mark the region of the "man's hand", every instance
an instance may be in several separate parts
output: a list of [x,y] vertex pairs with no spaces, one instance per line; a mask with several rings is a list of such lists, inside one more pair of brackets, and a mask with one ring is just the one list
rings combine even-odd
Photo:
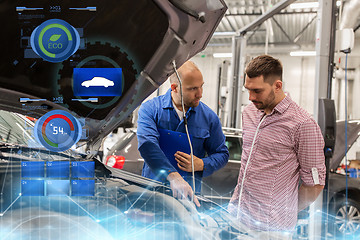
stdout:
[[[183,152],[178,151],[174,154],[175,158],[175,159],[178,163],[178,165],[179,169],[180,169],[187,172],[192,172],[191,155],[187,154]],[[204,163],[202,159],[199,158],[194,155],[193,157],[194,163],[194,171],[203,171],[204,167]]]
[[200,207],[200,204],[192,189],[188,183],[184,180],[178,172],[173,172],[168,175],[167,179],[170,183],[170,186],[172,190],[173,194],[174,197],[177,198],[181,199],[185,199],[189,198],[191,200],[193,196],[193,200],[196,205],[196,206]]

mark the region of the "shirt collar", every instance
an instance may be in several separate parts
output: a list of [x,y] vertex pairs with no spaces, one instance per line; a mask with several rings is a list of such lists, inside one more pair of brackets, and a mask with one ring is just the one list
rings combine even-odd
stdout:
[[[165,96],[162,101],[163,101],[163,109],[174,109],[173,102],[172,104],[171,91],[171,87],[165,94]],[[194,108],[192,107],[190,107],[189,111],[197,112],[196,111],[196,109],[200,106],[198,106]]]
[[[291,100],[290,96],[285,95],[285,98],[283,99],[277,104],[269,115],[271,115],[275,112],[277,112],[281,114],[283,114],[287,109],[290,105],[292,101]],[[262,116],[264,114],[264,110],[258,110],[259,114],[260,115]]]
[[275,107],[273,110],[274,111],[276,111],[280,113],[281,114],[282,114],[287,110],[291,103],[291,99],[290,96],[285,95],[285,98],[280,101]]

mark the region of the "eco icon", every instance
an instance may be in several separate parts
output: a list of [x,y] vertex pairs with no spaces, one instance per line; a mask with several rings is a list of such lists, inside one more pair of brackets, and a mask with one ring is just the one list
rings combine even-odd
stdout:
[[58,40],[61,36],[61,34],[53,34],[50,38],[49,40],[54,42]]
[[51,19],[44,22],[32,31],[30,42],[32,48],[34,52],[47,61],[56,63],[61,62],[67,59],[75,53],[78,49],[80,45],[80,38],[79,34],[76,29],[66,22],[60,19]]

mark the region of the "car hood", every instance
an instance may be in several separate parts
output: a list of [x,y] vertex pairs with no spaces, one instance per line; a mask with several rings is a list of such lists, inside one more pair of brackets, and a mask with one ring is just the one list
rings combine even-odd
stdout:
[[[345,155],[345,121],[341,120],[343,121],[337,121],[336,126],[336,135],[334,152],[333,156],[330,160],[330,169],[336,169],[339,165]],[[358,138],[360,134],[360,120],[349,120],[347,126],[347,147],[346,152],[348,151]]]
[[[174,61],[178,67],[205,47],[227,9],[223,0],[203,0],[195,1],[172,0],[168,1],[158,0],[128,0],[118,1],[114,0],[100,1],[91,0],[74,5],[74,1],[66,0],[56,4],[51,1],[42,1],[36,0],[25,3],[19,0],[5,0],[0,3],[0,17],[3,21],[6,37],[1,38],[0,75],[0,109],[17,112],[37,119],[50,110],[60,109],[67,111],[79,118],[85,119],[86,138],[90,155],[97,151],[104,137],[123,122],[141,102],[162,84],[174,71],[172,63]],[[36,44],[34,33],[46,20],[59,19],[71,25],[78,33],[78,50],[68,58],[60,62],[50,62],[41,58],[32,44]],[[93,96],[83,97],[75,96],[75,68],[122,68],[122,96]],[[60,48],[59,44],[50,44],[48,48]],[[52,42],[60,36],[51,36]]]

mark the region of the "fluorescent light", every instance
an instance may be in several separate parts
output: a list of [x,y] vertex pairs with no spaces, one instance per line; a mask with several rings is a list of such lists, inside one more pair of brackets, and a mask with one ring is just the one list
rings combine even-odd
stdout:
[[232,53],[214,53],[213,56],[215,58],[231,58],[232,57]]
[[297,9],[312,8],[318,8],[319,6],[319,2],[305,2],[301,3],[296,3],[290,4],[290,8],[293,9]]
[[[296,3],[290,4],[290,8],[293,9],[297,9],[314,8],[318,8],[319,6],[319,2],[305,2],[301,3]],[[336,4],[337,8],[338,7],[341,5],[341,1],[337,1]]]
[[292,51],[294,52],[290,52],[290,56],[316,56],[316,51]]
[[213,36],[211,37],[216,38],[216,37],[220,38],[227,37],[232,37],[236,35],[236,32],[214,32]]

